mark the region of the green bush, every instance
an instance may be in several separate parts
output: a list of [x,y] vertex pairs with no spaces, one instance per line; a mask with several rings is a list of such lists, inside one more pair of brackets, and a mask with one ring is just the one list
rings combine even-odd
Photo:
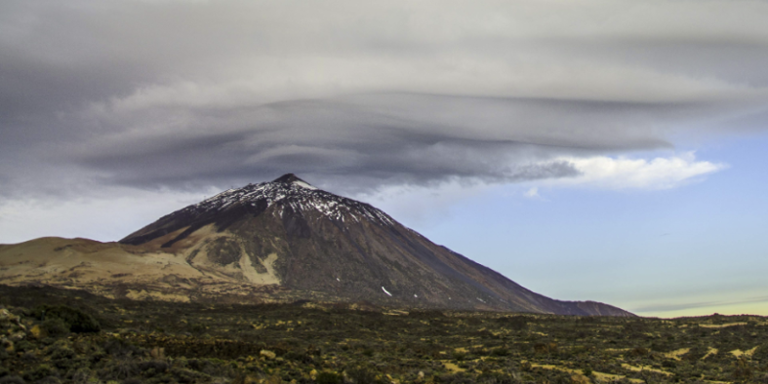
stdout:
[[671,360],[665,360],[661,364],[663,368],[672,369],[676,368],[677,367],[677,363],[675,361]]
[[122,380],[127,379],[136,374],[138,371],[137,363],[131,358],[117,358],[112,360],[99,372],[99,376],[104,380]]
[[380,382],[376,377],[376,372],[371,369],[367,367],[357,367],[347,370],[347,375],[353,384],[376,384]]
[[315,380],[317,384],[342,384],[343,380],[342,376],[334,372],[324,371],[318,374]]
[[732,374],[733,378],[737,381],[744,381],[748,382],[752,377],[754,373],[754,369],[746,358],[740,357],[737,361],[733,363],[733,369]]
[[71,332],[80,333],[93,333],[101,331],[100,325],[94,317],[78,309],[66,306],[54,306],[44,305],[38,307],[33,311],[33,315],[39,319],[45,321],[52,319],[57,318],[63,321]]
[[475,380],[469,375],[463,372],[460,372],[455,374],[445,374],[435,377],[435,383],[446,384],[475,384]]
[[91,378],[92,374],[91,370],[86,368],[77,369],[77,370],[71,374],[71,380],[76,384],[84,384],[88,383]]
[[48,336],[53,337],[57,337],[67,335],[70,331],[70,326],[64,320],[57,317],[48,317],[42,322],[41,326]]
[[8,376],[4,376],[0,377],[0,384],[25,384],[25,382],[21,377],[13,375],[6,375]]
[[768,363],[768,343],[759,346],[752,356],[753,359],[764,363]]
[[166,362],[158,360],[153,360],[149,361],[145,361],[138,363],[137,367],[142,376],[146,378],[150,378],[164,374],[168,372],[171,368]]
[[189,329],[191,333],[197,334],[201,334],[207,330],[207,328],[204,324],[194,323],[189,325]]
[[496,319],[496,322],[506,328],[517,331],[525,329],[527,327],[528,319],[524,316],[507,316]]
[[41,364],[32,370],[28,372],[24,375],[24,379],[28,381],[33,381],[37,382],[50,377],[58,377],[58,371],[54,368],[46,364]]
[[31,343],[27,340],[21,340],[17,342],[16,342],[14,346],[16,352],[23,352],[30,351],[35,349],[35,345]]
[[59,340],[51,346],[49,350],[49,354],[50,358],[54,360],[63,359],[71,359],[75,356],[75,352],[65,340]]
[[139,355],[142,350],[129,342],[123,339],[115,337],[107,340],[101,345],[105,353],[118,358],[123,358],[125,357]]
[[521,382],[511,375],[503,373],[497,372],[484,372],[477,377],[477,383],[482,384],[517,384]]

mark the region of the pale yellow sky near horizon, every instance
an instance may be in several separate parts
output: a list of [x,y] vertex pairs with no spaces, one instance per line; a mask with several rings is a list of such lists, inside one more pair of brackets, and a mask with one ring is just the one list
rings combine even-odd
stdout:
[[719,304],[682,309],[661,311],[651,311],[635,312],[635,314],[645,317],[672,318],[685,317],[696,317],[709,316],[716,313],[722,315],[747,315],[768,316],[768,302],[764,301],[758,302],[737,303],[729,304]]

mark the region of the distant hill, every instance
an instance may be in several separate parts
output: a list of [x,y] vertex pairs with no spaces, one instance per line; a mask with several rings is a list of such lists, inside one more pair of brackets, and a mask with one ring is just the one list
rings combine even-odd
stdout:
[[272,181],[233,189],[165,216],[116,243],[103,243],[82,239],[43,238],[19,244],[0,246],[0,284],[17,285],[35,283],[64,287],[77,287],[107,296],[182,301],[253,302],[284,302],[302,300],[329,302],[364,302],[376,305],[415,308],[435,308],[585,315],[634,316],[628,312],[603,303],[559,301],[534,293],[496,272],[444,247],[437,245],[370,205],[317,189],[291,173]]

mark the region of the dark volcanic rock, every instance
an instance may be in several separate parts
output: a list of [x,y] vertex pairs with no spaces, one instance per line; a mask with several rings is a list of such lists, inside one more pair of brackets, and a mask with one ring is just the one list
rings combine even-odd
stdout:
[[[280,287],[294,292],[294,297],[310,299],[320,297],[343,301],[364,301],[380,304],[412,307],[511,311],[581,315],[632,316],[628,312],[605,304],[590,302],[570,302],[554,300],[524,288],[498,273],[444,247],[436,245],[412,230],[403,226],[383,212],[367,204],[317,189],[292,174],[287,174],[271,182],[248,185],[242,188],[228,190],[216,196],[168,215],[121,240],[125,244],[140,245],[162,240],[162,248],[193,246],[196,242],[207,241],[208,259],[221,265],[236,265],[243,258],[261,274],[271,267],[279,280]],[[216,233],[226,233],[227,238],[192,238],[200,229],[212,225]]]

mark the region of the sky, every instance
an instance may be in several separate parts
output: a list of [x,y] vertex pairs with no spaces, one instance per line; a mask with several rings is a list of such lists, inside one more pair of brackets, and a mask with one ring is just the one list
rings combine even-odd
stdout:
[[743,313],[768,315],[768,236],[768,153],[768,0],[599,0],[349,1],[167,0],[55,1],[5,0],[0,3],[0,243],[16,243],[44,236],[81,237],[114,242],[161,216],[225,189],[269,180],[290,172],[325,190],[372,203],[430,239],[498,271],[531,290],[559,299],[603,301],[644,316],[668,317]]

